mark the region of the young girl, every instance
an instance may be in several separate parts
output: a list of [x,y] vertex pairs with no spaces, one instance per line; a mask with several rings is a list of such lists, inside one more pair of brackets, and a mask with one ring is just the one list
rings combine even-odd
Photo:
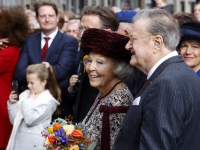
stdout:
[[43,64],[32,65],[27,69],[27,73],[26,77],[29,90],[27,90],[20,94],[18,102],[14,99],[18,96],[12,91],[9,97],[10,99],[7,104],[8,104],[8,110],[10,122],[13,124],[13,127],[9,142],[6,150],[35,150],[34,146],[40,149],[42,148],[45,141],[44,137],[42,137],[41,132],[50,124],[52,115],[56,111],[57,107],[60,103],[61,99],[61,93],[56,80],[53,69],[47,62],[43,62]]

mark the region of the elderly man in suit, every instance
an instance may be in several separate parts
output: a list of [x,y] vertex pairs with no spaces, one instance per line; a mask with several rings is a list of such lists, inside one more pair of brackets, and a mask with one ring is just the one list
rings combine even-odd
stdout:
[[180,33],[178,25],[172,16],[166,11],[159,9],[148,9],[140,11],[134,18],[132,30],[130,35],[130,39],[125,48],[130,51],[132,55],[131,57],[130,64],[147,74],[147,81],[138,94],[129,109],[124,119],[115,142],[115,150],[119,150],[123,149],[130,150],[200,150],[200,141],[199,143],[200,136],[200,91],[199,93],[200,85],[200,80],[193,70],[185,64],[183,59],[176,51],[176,46],[178,45],[180,38]]
[[66,35],[65,33],[62,33],[58,30],[57,23],[59,19],[57,6],[53,2],[49,1],[40,1],[35,3],[34,7],[36,12],[36,18],[39,24],[41,29],[41,33],[34,34],[27,37],[21,51],[20,57],[16,67],[15,74],[15,79],[21,82],[26,82],[26,68],[30,65],[40,63],[44,61],[50,63],[54,69],[57,80],[62,93],[62,98],[64,102],[65,99],[66,91],[69,84],[69,77],[73,74],[74,64],[76,57],[78,46],[78,41],[74,37]]

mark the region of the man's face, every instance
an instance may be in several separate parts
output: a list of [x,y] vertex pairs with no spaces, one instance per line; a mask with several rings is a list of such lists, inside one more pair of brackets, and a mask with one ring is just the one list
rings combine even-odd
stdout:
[[38,10],[38,17],[36,18],[39,24],[40,24],[40,29],[41,27],[42,32],[44,32],[44,34],[48,34],[48,35],[54,32],[55,31],[57,27],[57,23],[59,19],[59,18],[58,14],[56,17],[56,13],[54,9],[50,6],[41,6]]
[[162,0],[156,0],[156,4],[157,8],[160,8],[164,7],[165,4],[164,3]]
[[197,4],[195,7],[194,11],[194,15],[200,23],[200,4]]
[[130,5],[129,1],[128,3],[127,1],[125,4],[126,7],[129,7]]
[[83,33],[86,29],[91,28],[100,28],[100,20],[99,16],[95,15],[84,15],[81,20],[80,23],[80,25],[83,29],[80,34],[80,36],[81,38]]
[[76,38],[77,39],[78,39],[77,34],[78,34],[78,30],[79,22],[73,22],[75,23],[70,23],[67,27],[66,34],[70,35]]
[[127,43],[125,48],[131,52],[132,56],[131,55],[130,65],[135,67],[144,72],[145,73],[149,72],[147,71],[149,67],[149,63],[151,60],[152,53],[151,48],[151,39],[152,37],[150,32],[149,34],[146,30],[146,26],[145,28],[144,24],[148,24],[147,21],[148,20],[139,20],[134,23],[131,31],[130,34],[131,38],[132,37],[137,39],[132,39]]

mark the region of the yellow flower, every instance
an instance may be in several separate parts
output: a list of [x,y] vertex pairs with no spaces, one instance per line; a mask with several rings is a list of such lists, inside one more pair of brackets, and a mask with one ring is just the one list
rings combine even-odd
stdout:
[[66,136],[71,135],[69,134],[73,134],[72,133],[75,129],[73,125],[67,125],[63,126],[64,131],[65,129],[66,135]]
[[[87,60],[88,59],[88,55],[86,55],[83,57],[83,61]],[[84,65],[84,74],[85,72],[86,67]]]
[[88,59],[88,55],[86,55],[83,57],[83,61],[86,61],[84,60]]
[[47,129],[49,133],[54,133],[54,131],[53,126],[49,127]]
[[73,146],[68,150],[79,150],[79,149],[78,145],[75,145]]

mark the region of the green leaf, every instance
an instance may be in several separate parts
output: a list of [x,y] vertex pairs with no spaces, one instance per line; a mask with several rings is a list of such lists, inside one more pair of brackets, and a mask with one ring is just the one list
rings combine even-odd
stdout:
[[89,150],[93,150],[96,146],[96,142],[94,142],[90,144],[87,148]]

